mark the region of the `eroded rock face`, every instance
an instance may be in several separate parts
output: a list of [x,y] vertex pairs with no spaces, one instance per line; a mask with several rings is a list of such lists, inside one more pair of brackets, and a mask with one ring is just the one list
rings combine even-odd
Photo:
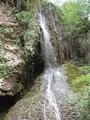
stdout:
[[[24,63],[24,61],[22,57],[23,52],[20,47],[17,43],[18,43],[17,41],[19,38],[20,37],[19,34],[20,28],[19,30],[19,25],[16,19],[14,14],[12,13],[12,9],[11,7],[4,4],[0,4],[0,96],[10,95],[13,96],[23,89],[23,85],[21,85],[21,83],[20,79],[17,78],[19,78],[19,74],[21,70],[21,68]],[[19,71],[18,69],[19,66]],[[20,83],[20,88],[19,86]],[[18,72],[18,76],[17,74]]]
[[0,96],[5,96],[6,95],[13,96],[17,94],[21,91],[23,90],[23,85],[19,82],[20,83],[16,83],[16,81],[4,80],[3,78],[1,79],[0,80]]
[[38,22],[36,19],[36,17],[32,17],[29,24],[26,27],[17,21],[17,20],[14,13],[13,15],[12,9],[8,4],[8,6],[5,4],[0,4],[0,44],[0,95],[4,100],[5,96],[11,98],[22,92],[24,88],[28,86],[28,89],[30,89],[32,81],[36,78],[36,76],[40,74],[43,69],[43,67],[38,67],[43,65],[42,59],[40,53],[41,53],[40,46],[40,30]]
[[13,85],[9,82],[2,79],[0,79],[0,90],[2,91],[1,94],[1,95],[5,93],[2,92],[8,92],[12,89]]

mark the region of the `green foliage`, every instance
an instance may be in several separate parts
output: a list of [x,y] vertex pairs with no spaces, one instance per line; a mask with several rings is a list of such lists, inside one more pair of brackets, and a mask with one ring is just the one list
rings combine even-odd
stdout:
[[33,11],[22,11],[18,13],[17,12],[16,16],[20,22],[24,23],[28,23],[32,17],[33,15]]
[[[65,65],[69,68],[65,69],[69,71],[66,72],[69,74],[67,74],[70,80],[71,80],[70,83],[70,84],[75,91],[80,93],[81,95],[80,101],[78,102],[77,107],[79,108],[80,112],[80,120],[90,120],[90,113],[89,115],[90,109],[90,66],[85,66],[77,67],[74,65],[70,63],[69,63]],[[80,72],[82,74],[75,74],[77,73],[76,71]]]
[[88,16],[85,15],[88,13],[88,8],[86,6],[85,2],[80,2],[77,0],[75,1],[71,1],[64,3],[64,4],[61,9],[63,14],[63,16],[62,16],[64,21],[67,26],[68,30],[73,31],[71,32],[76,31],[78,33],[80,31],[86,29],[86,27],[89,25],[87,23],[89,22],[87,18]]
[[1,56],[0,57],[0,64],[2,64],[6,63],[6,59]]
[[7,27],[1,27],[0,30],[0,32],[4,34],[5,33],[12,33],[13,32],[13,28],[9,27],[11,28]]
[[66,73],[68,77],[68,81],[74,89],[75,91],[79,91],[83,93],[85,88],[88,86],[89,86],[90,82],[90,66],[86,66],[78,67],[74,64],[70,62],[65,62],[64,66],[65,66]]
[[65,66],[66,73],[68,77],[68,80],[71,84],[71,81],[77,77],[81,76],[80,72],[77,66],[74,64],[70,62],[65,62],[64,66]]
[[30,20],[26,30],[25,31],[23,36],[24,40],[24,45],[25,51],[28,51],[28,53],[26,52],[28,54],[30,54],[31,51],[34,55],[34,46],[33,48],[34,42],[38,42],[36,41],[40,42],[39,37],[39,31],[40,33],[39,29],[40,31],[39,27],[38,22],[35,16],[33,16]]
[[86,66],[79,67],[79,70],[81,74],[86,74],[90,73],[90,66],[86,65]]
[[90,73],[86,74],[88,75],[83,75],[79,77],[75,77],[77,78],[72,81],[72,85],[82,92],[83,92],[86,87],[90,85]]
[[[81,23],[80,18],[81,20],[80,15],[80,13],[81,5],[77,3],[73,3],[72,2],[68,3],[65,3],[62,9],[63,13],[63,18],[66,24],[69,24],[70,28],[73,29],[72,27],[75,27],[73,25],[79,24],[80,21]],[[77,21],[78,23],[76,23]],[[76,18],[76,16],[77,16],[77,17]]]
[[30,30],[32,29],[27,29],[27,31],[25,31],[24,37],[25,43],[25,47],[27,50],[31,50],[32,48],[33,38],[32,40],[33,33],[34,32]]
[[4,28],[2,27],[0,27],[0,45],[1,43],[5,38],[3,32],[4,32]]
[[[0,42],[2,42],[6,39],[4,38],[8,35],[6,34],[11,35],[14,31],[12,27],[7,27],[1,26],[0,29]],[[6,36],[5,36],[5,35],[6,35]]]
[[89,86],[85,88],[84,91],[83,95],[78,105],[79,109],[80,109],[80,113],[81,115],[80,120],[90,120],[90,86]]
[[61,8],[62,13],[62,17],[64,26],[65,34],[66,32],[65,36],[67,41],[69,45],[70,51],[71,51],[70,53],[72,57],[73,60],[78,61],[85,63],[86,62],[87,64],[89,60],[90,62],[88,55],[89,57],[90,49],[90,41],[88,35],[90,28],[90,22],[88,18],[88,16],[90,12],[90,8],[88,4],[90,3],[89,1],[85,0],[81,1],[83,0],[69,0],[69,1],[64,3]]
[[6,65],[4,66],[0,66],[0,76],[1,76],[7,79],[8,78],[13,74],[14,70],[13,68]]
[[35,32],[29,29],[26,31],[25,30],[24,39],[27,39],[29,42],[30,39],[30,37],[31,39],[34,33]]
[[65,62],[65,67],[66,73],[68,77],[69,82],[74,91],[79,92],[81,95],[80,101],[78,102],[77,107],[79,108],[80,112],[80,120],[90,120],[90,113],[89,115],[90,109],[90,66],[84,66],[78,67],[73,64],[70,62]]

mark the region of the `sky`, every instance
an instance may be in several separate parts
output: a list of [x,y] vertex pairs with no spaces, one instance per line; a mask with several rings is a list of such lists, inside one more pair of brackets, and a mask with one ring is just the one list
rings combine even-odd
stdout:
[[55,4],[62,4],[67,0],[48,0],[51,2]]

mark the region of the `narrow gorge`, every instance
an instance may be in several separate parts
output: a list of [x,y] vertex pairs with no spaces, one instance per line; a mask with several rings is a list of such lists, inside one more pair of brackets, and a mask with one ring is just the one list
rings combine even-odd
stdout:
[[[0,3],[0,120],[89,120],[90,116],[89,115],[89,105],[90,101],[89,97],[90,89],[90,67],[89,60],[90,48],[89,23],[88,19],[84,19],[81,14],[80,22],[78,16],[77,11],[80,7],[80,13],[82,10],[82,6],[84,6],[86,11],[86,1],[85,3],[77,1],[69,1],[63,2],[56,0],[37,0],[33,1],[25,0],[20,0],[18,1],[12,0],[12,2],[8,0],[7,1],[1,0]],[[76,21],[70,17],[74,15],[74,13],[77,17]],[[74,10],[76,6],[76,10],[73,14],[73,8]],[[71,11],[69,10],[71,7]],[[86,26],[88,23],[88,27]]]

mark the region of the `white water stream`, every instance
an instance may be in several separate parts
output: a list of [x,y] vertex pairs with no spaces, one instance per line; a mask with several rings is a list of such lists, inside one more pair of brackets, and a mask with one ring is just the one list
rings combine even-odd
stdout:
[[[39,14],[40,20],[40,25],[42,29],[44,40],[43,50],[45,58],[46,70],[43,75],[43,84],[44,84],[46,89],[45,90],[44,110],[44,119],[47,120],[61,120],[60,110],[59,110],[57,101],[56,99],[57,97],[61,98],[63,96],[67,96],[69,92],[68,86],[66,82],[66,76],[65,76],[63,68],[58,66],[57,60],[56,58],[54,49],[50,41],[50,35],[48,31],[46,22],[45,17],[41,14]],[[57,96],[56,98],[56,94],[57,92]]]

